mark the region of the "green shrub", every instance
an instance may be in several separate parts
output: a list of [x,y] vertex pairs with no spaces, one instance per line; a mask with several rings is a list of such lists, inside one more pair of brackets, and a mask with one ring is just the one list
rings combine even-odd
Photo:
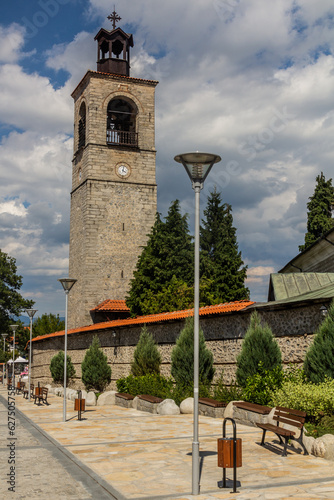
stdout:
[[246,401],[263,405],[270,405],[272,402],[272,392],[280,388],[282,384],[284,376],[281,366],[277,366],[272,370],[265,370],[262,362],[259,362],[258,368],[258,372],[249,377],[248,378],[242,392],[243,399]]
[[332,415],[334,412],[334,379],[326,379],[323,383],[317,384],[310,382],[305,382],[301,380],[299,382],[291,381],[284,381],[280,389],[277,390],[272,393],[272,401],[275,406],[281,406],[301,410],[306,412],[309,420],[317,422],[325,415]]
[[99,392],[103,392],[111,380],[111,369],[107,361],[107,356],[105,355],[100,347],[100,343],[98,338],[95,334],[90,348],[86,352],[84,359],[81,365],[82,371],[82,381],[84,384],[87,391],[92,390]]
[[250,325],[247,331],[243,342],[241,351],[237,358],[237,369],[236,374],[238,385],[245,388],[247,379],[259,372],[259,363],[262,362],[262,365],[265,370],[270,370],[282,365],[281,353],[278,345],[273,336],[271,329],[267,324],[261,325],[260,317],[256,311],[252,315],[250,321]]
[[234,381],[230,386],[226,386],[223,380],[223,372],[217,382],[216,386],[213,389],[213,396],[216,400],[229,403],[231,401],[237,401],[243,399],[242,393],[242,389]]
[[173,383],[172,379],[168,379],[159,374],[148,374],[146,375],[137,377],[130,375],[127,377],[118,379],[116,383],[118,392],[128,393],[134,396],[142,394],[147,394],[165,399],[165,398],[169,398],[173,387]]
[[[50,364],[50,369],[51,375],[55,383],[59,383],[63,385],[64,381],[64,351],[59,351],[57,355],[52,358]],[[69,355],[67,355],[66,378],[66,384],[68,384],[69,380],[74,377],[76,372],[73,364]]]
[[304,364],[304,369],[307,379],[315,383],[319,383],[324,381],[325,377],[334,379],[334,303],[332,303],[328,310],[328,314],[319,327],[314,338],[313,342],[310,346],[306,354]]
[[[186,320],[185,325],[178,338],[171,354],[171,373],[175,380],[177,385],[181,387],[193,387],[194,357],[194,319],[189,317]],[[203,331],[199,328],[199,385],[209,387],[214,376],[213,355],[206,346]]]
[[320,437],[326,434],[334,434],[334,415],[330,416],[326,416],[320,419],[320,420],[318,424],[306,423],[305,427],[307,431],[307,435],[309,435],[316,438]]
[[137,376],[142,376],[147,374],[154,373],[159,374],[160,372],[161,356],[157,347],[154,340],[152,335],[147,329],[145,324],[141,331],[140,338],[134,353],[134,360],[131,366],[131,371],[132,375]]

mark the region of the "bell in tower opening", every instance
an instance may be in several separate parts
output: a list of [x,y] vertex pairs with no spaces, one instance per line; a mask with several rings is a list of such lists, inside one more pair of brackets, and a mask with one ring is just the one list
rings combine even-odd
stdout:
[[97,71],[101,72],[121,75],[126,76],[130,76],[130,47],[133,47],[133,38],[131,34],[127,34],[120,28],[116,28],[116,23],[122,19],[114,11],[108,18],[113,24],[113,30],[109,31],[102,28],[95,37],[98,43],[97,64]]

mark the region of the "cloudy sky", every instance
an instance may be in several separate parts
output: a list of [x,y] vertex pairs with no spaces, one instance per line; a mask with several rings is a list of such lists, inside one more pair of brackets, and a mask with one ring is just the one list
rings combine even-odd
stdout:
[[[158,210],[165,216],[172,200],[179,198],[183,211],[190,214],[189,223],[193,226],[194,194],[183,167],[173,161],[175,154],[196,150],[218,153],[223,159],[211,172],[201,196],[203,207],[210,191],[216,186],[225,201],[232,205],[239,246],[248,269],[248,284],[253,300],[266,301],[269,273],[277,271],[298,253],[298,247],[304,240],[308,197],[313,194],[316,176],[323,170],[326,179],[333,176],[334,154],[334,6],[332,0],[183,0],[118,0],[116,9],[122,20],[119,26],[134,37],[131,76],[159,80],[156,95],[156,127]],[[19,273],[23,276],[22,295],[35,301],[39,314],[50,312],[64,314],[64,294],[56,278],[68,275],[68,254],[73,118],[72,91],[88,69],[96,70],[96,49],[94,37],[100,28],[112,29],[107,17],[113,10],[115,3],[105,0],[15,0],[1,3],[0,30],[0,248],[16,259]]]

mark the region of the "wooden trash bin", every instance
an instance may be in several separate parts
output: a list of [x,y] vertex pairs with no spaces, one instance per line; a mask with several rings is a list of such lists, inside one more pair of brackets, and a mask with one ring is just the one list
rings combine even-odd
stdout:
[[76,398],[74,403],[74,411],[85,411],[85,399],[80,399]]
[[36,387],[35,390],[35,396],[39,396],[42,395],[42,387]]
[[[234,468],[234,438],[218,438],[218,467],[227,468]],[[242,467],[242,441],[239,437],[236,440],[236,467]]]

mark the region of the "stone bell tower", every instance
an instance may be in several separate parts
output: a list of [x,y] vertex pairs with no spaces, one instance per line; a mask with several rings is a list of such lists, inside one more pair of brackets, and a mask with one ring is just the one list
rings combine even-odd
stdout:
[[126,296],[136,263],[155,219],[156,207],[155,144],[155,88],[158,82],[130,77],[130,49],[133,45],[133,37],[114,25],[120,19],[114,11],[109,18],[113,23],[113,31],[101,29],[95,38],[98,46],[97,71],[88,71],[72,94],[75,103],[74,118],[74,150],[72,174],[69,275],[78,280],[69,295],[68,327],[72,328],[92,324],[90,310],[106,299],[121,300]]

